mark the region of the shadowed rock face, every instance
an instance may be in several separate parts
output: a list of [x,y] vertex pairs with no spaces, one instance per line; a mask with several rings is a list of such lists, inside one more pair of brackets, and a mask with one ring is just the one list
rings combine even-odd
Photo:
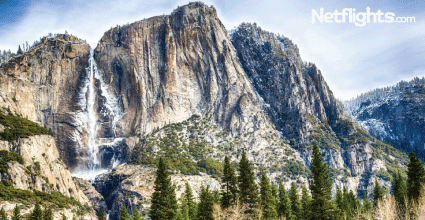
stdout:
[[255,24],[244,23],[231,32],[231,40],[236,50],[241,65],[264,102],[263,106],[269,117],[279,130],[283,132],[284,136],[289,139],[293,139],[298,143],[302,143],[309,142],[309,137],[313,127],[308,117],[312,117],[320,121],[334,121],[338,119],[343,109],[342,109],[325,82],[320,72],[314,64],[302,62],[297,46],[293,44],[290,39],[263,30]]
[[425,158],[424,146],[425,140],[425,119],[424,121],[425,110],[424,106],[425,100],[425,80],[417,78],[409,82],[401,82],[395,86],[377,90],[361,95],[357,98],[350,101],[344,102],[351,115],[358,121],[375,137],[409,152],[412,151],[423,158]]
[[19,114],[46,127],[52,128],[61,158],[72,168],[76,165],[77,152],[75,148],[76,144],[70,134],[75,130],[74,119],[75,113],[77,109],[78,95],[82,77],[84,76],[89,54],[89,45],[84,41],[69,35],[57,35],[59,36],[48,38],[43,38],[41,43],[22,55],[17,57],[6,63],[2,64],[0,71],[1,86],[0,95],[0,107],[7,108],[9,107],[15,114]]

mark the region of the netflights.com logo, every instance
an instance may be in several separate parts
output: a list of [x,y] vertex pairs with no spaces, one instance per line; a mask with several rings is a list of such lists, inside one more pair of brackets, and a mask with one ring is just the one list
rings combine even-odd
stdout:
[[370,7],[366,7],[366,12],[356,12],[356,9],[352,8],[344,8],[341,12],[337,10],[333,12],[328,12],[324,13],[324,9],[320,7],[320,13],[313,9],[312,10],[312,24],[316,24],[316,20],[321,23],[354,23],[354,25],[362,27],[371,22],[376,23],[415,23],[415,17],[396,17],[394,12],[387,12],[385,13],[380,10],[376,12],[371,12]]

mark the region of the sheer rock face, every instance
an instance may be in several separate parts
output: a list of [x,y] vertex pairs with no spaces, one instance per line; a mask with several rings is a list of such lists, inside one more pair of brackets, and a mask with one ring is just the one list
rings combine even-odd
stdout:
[[255,24],[243,23],[236,29],[232,31],[231,40],[237,52],[237,55],[242,66],[258,93],[264,101],[263,105],[269,117],[279,130],[281,130],[286,138],[293,139],[298,143],[302,143],[309,142],[309,137],[313,127],[308,117],[312,117],[320,121],[330,121],[338,119],[343,109],[335,98],[324,80],[323,76],[314,64],[303,63],[298,50],[297,46],[293,44],[291,40],[263,30]]
[[264,127],[266,120],[255,95],[254,91],[237,59],[226,30],[217,17],[215,9],[199,3],[192,3],[177,9],[169,16],[159,16],[107,31],[98,44],[95,55],[99,69],[103,71],[105,79],[122,99],[122,107],[126,113],[122,119],[122,132],[126,134],[135,131],[146,133],[170,123],[183,121],[196,114],[214,118],[221,126],[243,133],[254,127]]
[[1,177],[9,180],[13,183],[13,187],[24,190],[31,190],[33,189],[41,191],[50,192],[54,190],[61,192],[64,196],[72,197],[84,204],[89,204],[89,200],[80,188],[75,184],[68,168],[60,158],[55,142],[54,138],[48,135],[39,135],[10,142],[4,141],[0,141],[0,150],[16,151],[22,156],[25,162],[23,165],[16,162],[9,162],[7,173],[0,175]]
[[52,129],[55,134],[56,144],[59,149],[60,155],[67,165],[72,168],[76,163],[75,159],[77,155],[75,147],[76,144],[70,135],[75,128],[73,120],[77,106],[78,96],[77,96],[80,85],[81,78],[85,71],[87,64],[89,52],[89,45],[73,36],[67,35],[59,35],[53,38],[43,38],[41,43],[23,54],[2,65],[0,69],[0,108],[9,108],[13,112]]

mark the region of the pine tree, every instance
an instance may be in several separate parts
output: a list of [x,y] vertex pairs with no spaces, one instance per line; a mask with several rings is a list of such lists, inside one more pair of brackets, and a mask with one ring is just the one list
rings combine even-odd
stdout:
[[291,202],[288,196],[285,188],[281,181],[279,184],[279,196],[278,194],[279,201],[277,210],[278,212],[278,216],[279,218],[286,217],[287,220],[288,220],[292,219],[292,215]]
[[375,184],[373,192],[373,206],[374,210],[378,205],[378,202],[383,198],[384,194],[383,190],[377,180],[376,178],[375,180]]
[[15,206],[12,218],[11,220],[21,220],[22,218],[21,214],[20,213],[20,207],[17,205],[15,205]]
[[328,220],[331,216],[331,195],[332,183],[330,179],[330,175],[327,164],[323,160],[322,156],[317,145],[313,145],[313,156],[312,160],[311,167],[312,176],[310,182],[310,188],[312,195],[311,210],[312,208],[312,216],[314,216],[314,219],[321,220]]
[[394,173],[393,180],[392,189],[392,193],[397,203],[397,207],[400,214],[402,214],[406,209],[405,199],[407,195],[407,187],[405,182],[400,172],[401,171],[398,171]]
[[368,192],[364,191],[363,198],[363,209],[365,212],[369,212],[372,209],[371,204],[368,198],[367,193]]
[[183,198],[182,197],[181,202],[179,213],[179,218],[177,218],[183,220],[187,220],[191,219],[189,217],[189,208],[185,199]]
[[103,208],[101,208],[101,212],[100,210],[98,217],[98,220],[106,220],[106,218]]
[[221,187],[221,200],[220,202],[221,208],[225,209],[235,204],[237,196],[237,181],[235,173],[235,171],[230,163],[230,159],[226,156],[224,159],[223,171],[223,175]]
[[423,166],[421,162],[415,155],[412,151],[409,155],[410,160],[407,166],[407,195],[409,199],[409,201],[413,202],[417,202],[422,192],[422,185],[424,184],[425,176],[425,171]]
[[41,209],[40,204],[38,201],[35,205],[35,207],[33,211],[30,216],[30,220],[42,220],[43,218],[43,213]]
[[173,189],[167,168],[165,163],[162,158],[159,159],[158,168],[156,174],[155,186],[154,188],[155,190],[152,196],[150,212],[149,216],[152,220],[163,219],[174,219],[176,214],[177,208],[177,202],[174,187]]
[[52,209],[50,208],[46,208],[44,211],[43,216],[43,220],[53,220],[53,218]]
[[213,205],[213,197],[210,191],[208,185],[206,188],[202,186],[201,188],[201,192],[199,196],[200,198],[200,202],[198,206],[197,219],[200,220],[214,220],[213,213],[214,208]]
[[66,216],[62,213],[61,216],[62,214],[62,220],[67,220]]
[[257,186],[255,182],[255,175],[253,171],[252,167],[250,163],[246,157],[246,153],[243,149],[241,159],[239,163],[239,174],[238,179],[239,195],[239,199],[242,204],[246,204],[248,207],[247,213],[253,213],[255,208],[257,207],[257,201],[258,197],[257,192]]
[[336,194],[335,201],[336,204],[338,209],[342,211],[343,211],[343,195],[341,190],[339,186],[337,186],[337,190]]
[[142,216],[141,218],[139,211],[137,207],[136,206],[133,212],[132,219],[133,220],[142,220]]
[[129,216],[128,211],[125,205],[124,204],[121,208],[119,220],[129,220]]
[[289,195],[291,203],[291,207],[292,211],[293,219],[300,219],[301,206],[298,193],[297,187],[295,183],[296,182],[293,182],[290,189]]
[[0,211],[0,220],[8,220],[6,213],[3,207],[2,207]]
[[19,45],[17,53],[19,55],[23,54],[23,52],[20,46],[21,45]]
[[264,171],[261,172],[262,175],[261,180],[260,190],[261,198],[262,215],[262,219],[274,219],[277,217],[276,206],[275,201],[276,201],[272,194],[272,191],[269,179],[268,178]]
[[302,190],[301,208],[302,209],[300,219],[311,219],[311,198],[309,194],[308,193],[307,187],[304,184]]
[[196,219],[197,213],[197,209],[196,204],[194,200],[192,191],[190,186],[186,181],[186,186],[184,194],[184,197],[183,197],[188,207],[188,211],[189,219],[193,219],[192,220]]

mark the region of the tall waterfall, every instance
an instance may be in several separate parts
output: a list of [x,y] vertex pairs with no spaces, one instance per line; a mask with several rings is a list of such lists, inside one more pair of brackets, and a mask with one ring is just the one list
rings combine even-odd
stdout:
[[[94,59],[94,51],[90,49],[89,65],[86,69],[86,76],[83,80],[83,83],[78,96],[78,105],[79,109],[75,117],[75,125],[77,128],[72,135],[77,144],[78,160],[79,163],[72,175],[78,177],[89,180],[93,180],[98,175],[105,172],[110,168],[114,167],[120,164],[120,151],[114,150],[122,144],[123,138],[117,136],[117,126],[123,114],[122,114],[118,99],[109,91],[109,87],[105,84],[103,79],[98,70],[97,65]],[[110,124],[108,132],[105,132],[103,126]],[[105,151],[113,156],[105,157]]]

